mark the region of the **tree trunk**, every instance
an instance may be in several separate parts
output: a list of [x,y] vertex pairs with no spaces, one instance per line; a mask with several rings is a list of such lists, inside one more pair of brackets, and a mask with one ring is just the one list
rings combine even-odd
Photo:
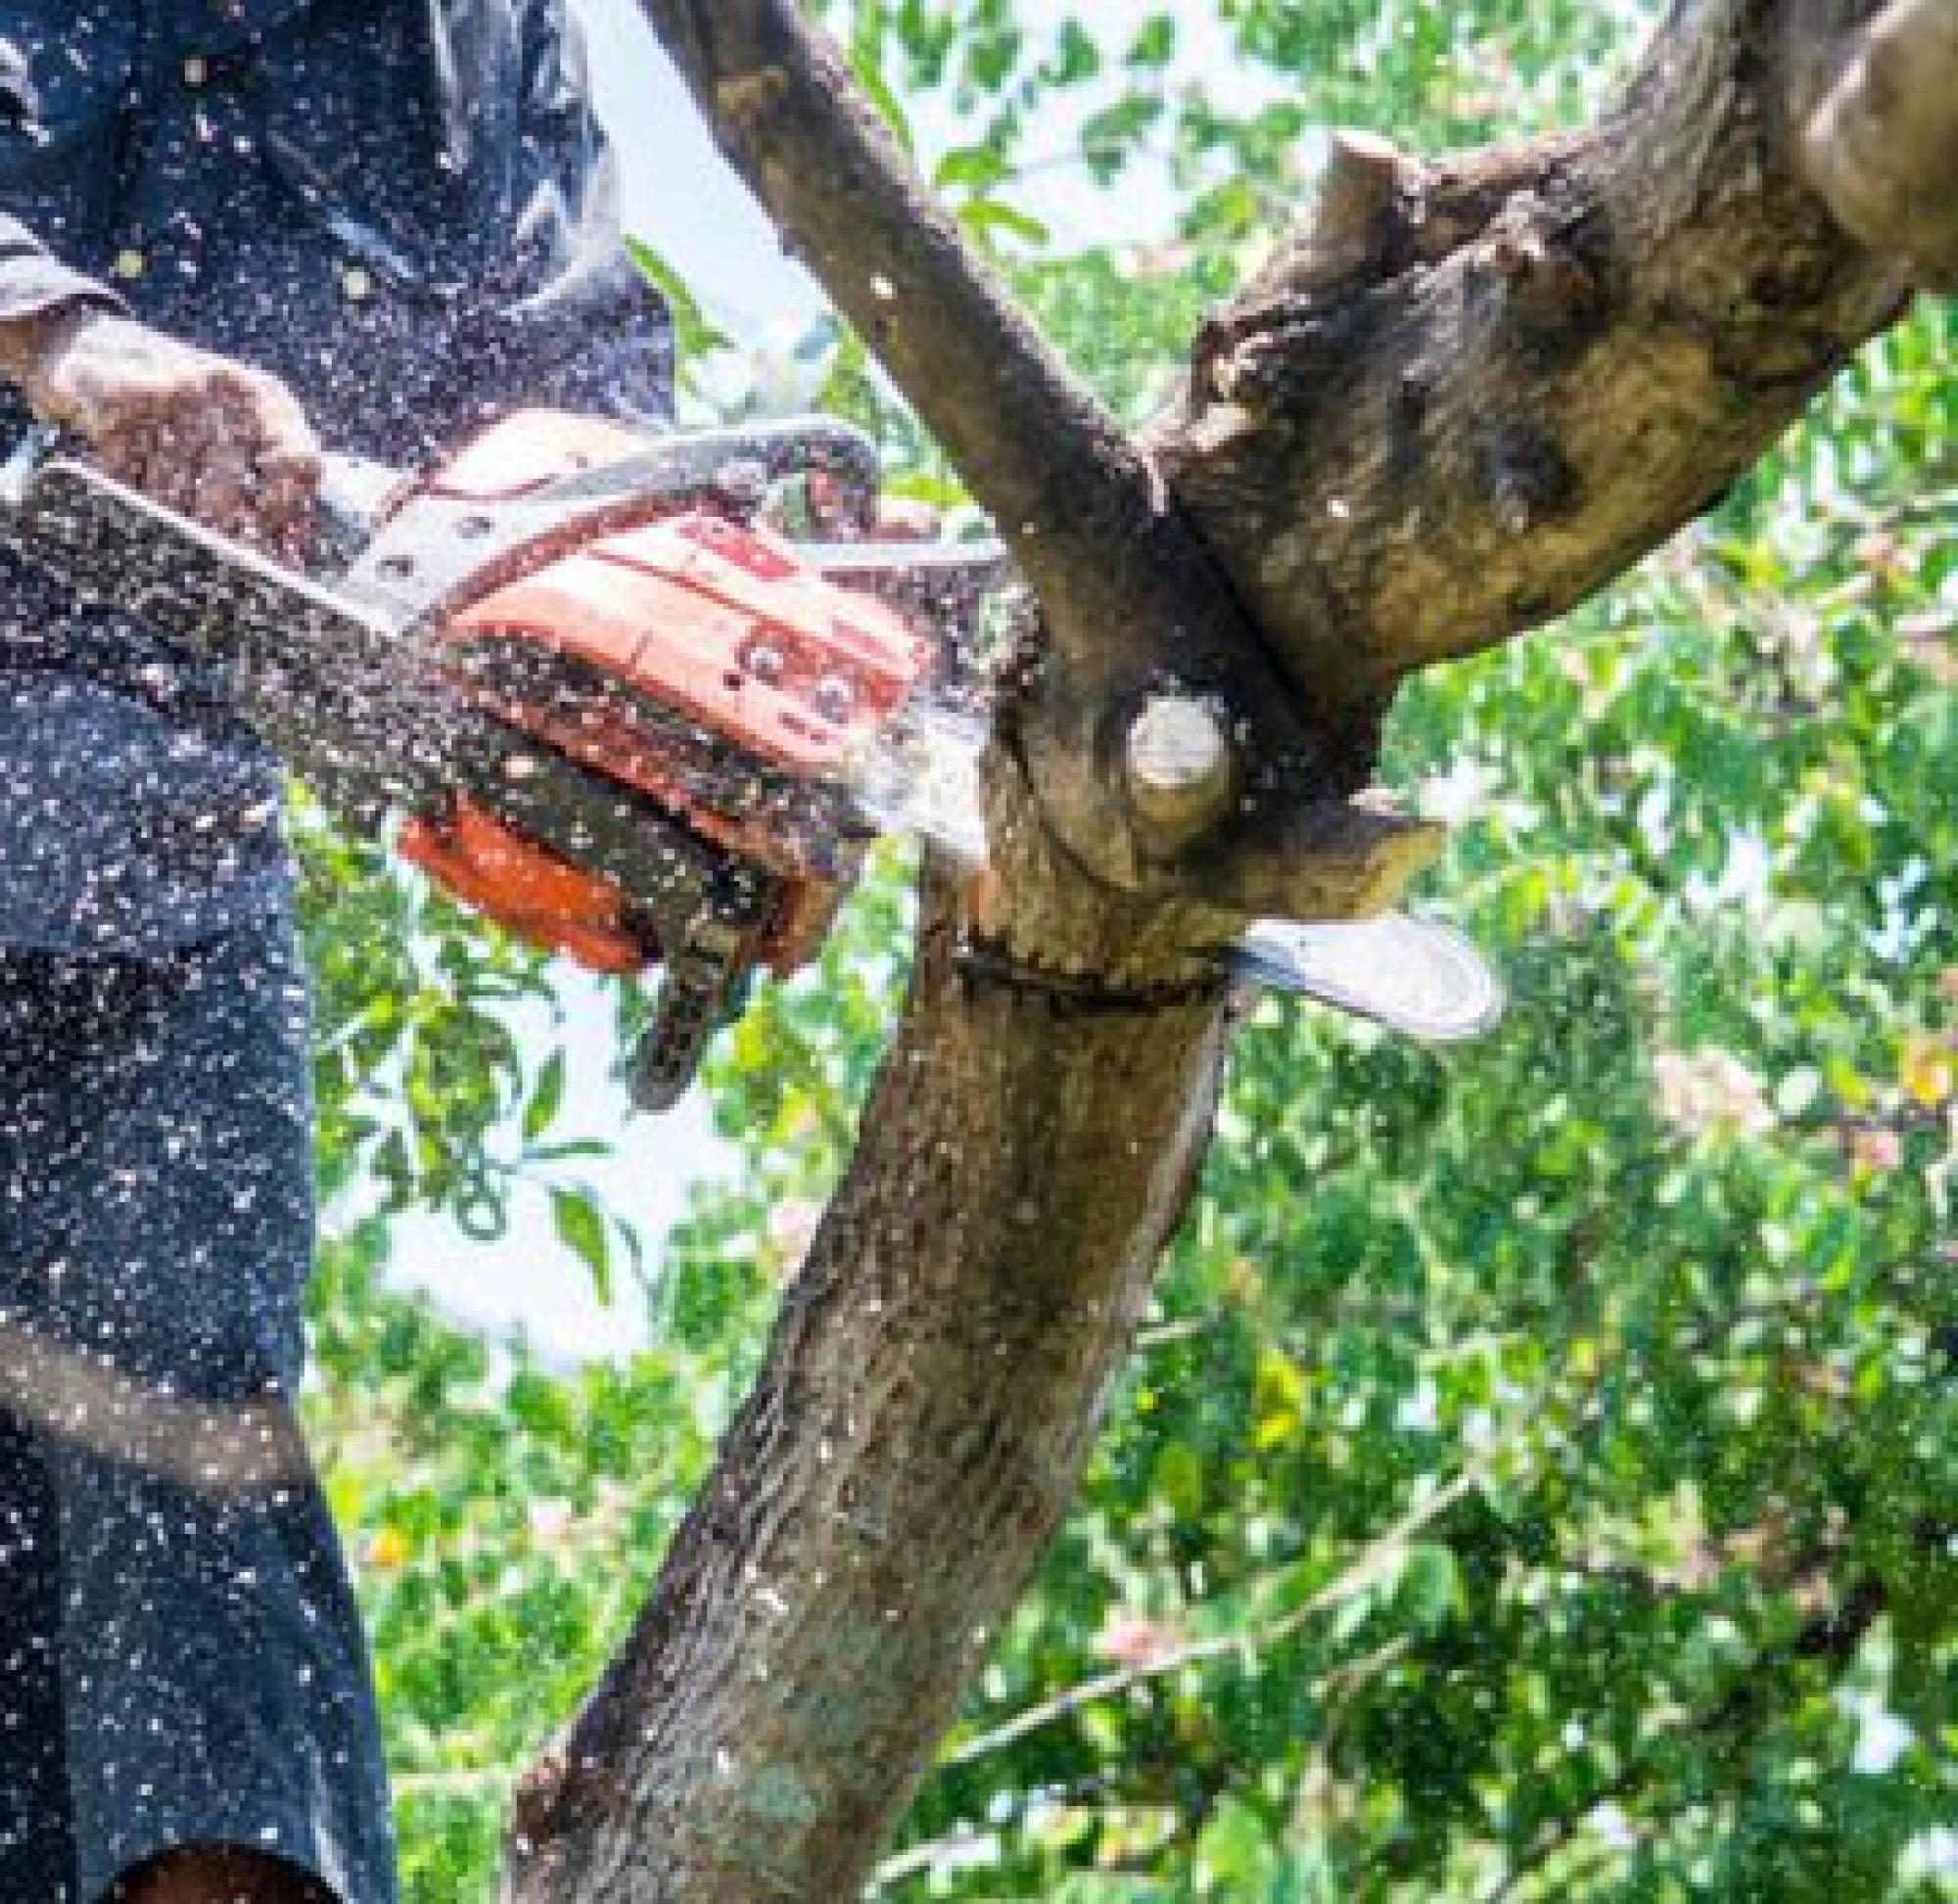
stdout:
[[554,1770],[520,1804],[510,1895],[524,1904],[749,1904],[764,1898],[845,1900],[861,1890],[989,1643],[1008,1615],[1072,1495],[1161,1250],[1183,1210],[1207,1138],[1223,1047],[1224,1004],[1217,985],[1121,993],[1046,984],[965,953],[945,915],[925,931],[910,1007],[865,1116],[865,1140],[782,1313],[764,1378],[725,1443],[716,1475],[676,1540],[660,1592]]

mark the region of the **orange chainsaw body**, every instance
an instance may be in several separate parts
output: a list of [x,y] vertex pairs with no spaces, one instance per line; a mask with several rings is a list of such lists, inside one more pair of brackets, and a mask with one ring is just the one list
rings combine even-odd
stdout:
[[[443,613],[439,638],[459,685],[495,714],[601,774],[646,796],[716,847],[774,875],[782,895],[754,956],[786,973],[814,954],[856,869],[866,836],[842,792],[850,763],[928,678],[934,644],[885,602],[827,581],[779,537],[724,516],[692,510],[595,534],[585,528],[536,551],[518,574]],[[633,971],[661,955],[605,878],[578,869],[465,800],[445,818],[410,822],[401,850],[464,900],[527,938],[603,971]],[[612,424],[549,413],[523,413],[492,429],[415,492],[490,509],[629,454],[640,438]]]

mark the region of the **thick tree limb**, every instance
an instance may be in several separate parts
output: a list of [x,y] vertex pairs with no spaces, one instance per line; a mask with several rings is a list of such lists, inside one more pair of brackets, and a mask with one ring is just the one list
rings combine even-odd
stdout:
[[731,159],[847,316],[875,349],[1009,541],[1044,609],[1054,645],[1079,668],[1137,649],[1207,558],[1164,505],[1159,484],[1143,453],[1054,354],[912,170],[885,121],[854,83],[837,50],[789,0],[640,0]]
[[865,1120],[866,1140],[783,1313],[765,1375],[670,1557],[661,1590],[571,1741],[562,1764],[520,1803],[510,1896],[524,1904],[843,1904],[861,1891],[988,1644],[1009,1613],[1068,1502],[1145,1298],[1156,1255],[1178,1221],[1204,1146],[1223,1046],[1220,996],[1137,999],[1067,997],[968,960],[945,915],[927,933],[912,1007]]
[[1808,176],[1844,227],[1874,252],[1904,259],[1919,280],[1948,288],[1958,281],[1958,4],[1951,0],[1892,0],[1861,35],[1838,81],[1805,122],[1801,150]]
[[1408,671],[1496,643],[1581,601],[1704,508],[1774,441],[1859,343],[1897,314],[1908,269],[1851,241],[1807,186],[1791,105],[1834,55],[1842,8],[1737,0],[1679,0],[1621,104],[1593,131],[1435,164],[1348,149],[1335,162],[1321,217],[1307,220],[1257,283],[1204,334],[1185,395],[1153,437],[1164,468],[1308,704],[1329,712],[1374,707]]

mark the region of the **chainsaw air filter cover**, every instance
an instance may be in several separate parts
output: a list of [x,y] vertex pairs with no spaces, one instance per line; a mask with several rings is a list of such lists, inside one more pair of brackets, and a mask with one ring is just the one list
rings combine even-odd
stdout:
[[[847,786],[849,766],[928,679],[935,645],[886,603],[825,580],[783,539],[729,516],[696,509],[594,532],[583,522],[557,546],[534,547],[521,571],[444,615],[438,629],[445,665],[473,697],[503,719],[664,810],[717,850],[779,882],[780,898],[755,956],[786,972],[817,949],[870,834]],[[612,426],[551,416],[517,416],[477,443],[429,486],[444,502],[480,502],[488,514],[582,470],[599,468],[641,440]],[[638,961],[596,920],[605,910],[600,893],[567,912],[558,880],[547,915],[578,919],[575,934],[540,931],[536,907],[496,906],[492,889],[509,884],[511,842],[496,842],[495,865],[471,866],[489,843],[477,816],[465,841],[457,828],[407,843],[421,862],[516,928],[605,970]]]

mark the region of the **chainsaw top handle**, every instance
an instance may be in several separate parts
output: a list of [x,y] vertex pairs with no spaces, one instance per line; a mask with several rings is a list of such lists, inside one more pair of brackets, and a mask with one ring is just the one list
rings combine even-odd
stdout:
[[704,431],[649,435],[645,451],[555,482],[536,499],[574,504],[613,494],[626,488],[640,491],[672,486],[678,499],[695,490],[717,488],[758,501],[769,484],[812,474],[824,474],[835,481],[839,530],[866,531],[877,521],[883,479],[882,460],[873,439],[853,425],[825,416],[806,416]]
[[[702,431],[645,432],[642,448],[532,488],[521,498],[526,504],[576,511],[625,495],[667,500],[677,510],[712,496],[749,511],[759,505],[770,484],[818,473],[833,480],[835,526],[842,533],[866,531],[877,521],[882,486],[882,462],[874,440],[857,427],[830,417],[807,416]],[[401,472],[358,456],[330,451],[323,460],[319,504],[323,535],[329,552],[345,550],[349,561],[415,491],[415,481]]]

